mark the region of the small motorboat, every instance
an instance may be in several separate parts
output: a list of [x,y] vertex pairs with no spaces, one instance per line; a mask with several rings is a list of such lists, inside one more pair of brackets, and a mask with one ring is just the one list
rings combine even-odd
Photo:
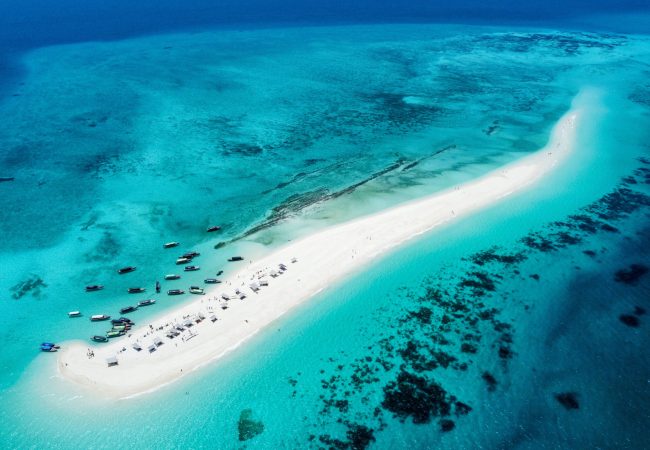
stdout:
[[40,344],[42,345],[40,346],[51,347],[59,350],[60,346],[55,344],[56,343],[48,342],[44,342]]
[[223,270],[219,270],[221,271],[218,271],[216,275],[218,276],[222,275],[224,271]]
[[111,316],[101,314],[103,315],[92,315],[90,319],[92,321],[104,321],[110,319]]
[[181,278],[181,276],[176,274],[169,274],[164,276],[165,280],[177,280]]
[[96,342],[107,342],[108,340],[107,336],[95,335],[91,337],[91,341],[92,340]]
[[163,244],[163,248],[167,249],[179,246],[181,244],[178,242],[173,241],[175,242],[170,242]]
[[120,309],[120,314],[125,314],[133,312],[137,310],[137,306],[128,306]]
[[221,281],[215,278],[207,278],[203,281],[207,284],[216,284],[221,283]]
[[105,287],[102,285],[90,285],[85,287],[85,291],[88,292],[93,292],[98,291],[103,289]]
[[243,261],[244,258],[240,256],[233,256],[228,259],[228,261],[232,262],[239,261]]
[[128,293],[132,294],[141,293],[145,292],[147,290],[144,288],[138,287],[134,287],[132,288],[128,288]]
[[110,331],[125,331],[130,329],[130,326],[127,325],[123,323],[121,324],[119,324],[113,325]]
[[156,300],[152,299],[149,299],[145,300],[138,302],[138,306],[147,306],[155,304]]
[[176,264],[179,265],[185,264],[191,262],[191,258],[181,257],[180,257],[176,260]]
[[157,280],[156,283],[155,287],[156,293],[160,293],[161,289],[160,284]]
[[190,293],[192,294],[203,295],[205,294],[204,289],[201,288],[197,286],[191,286],[189,290]]
[[179,289],[171,289],[173,290],[168,290],[168,295],[181,295],[185,293],[183,290]]
[[184,268],[185,271],[196,271],[200,270],[200,268],[199,266],[189,265]]
[[111,330],[106,333],[106,337],[109,338],[114,338],[122,336],[125,334],[125,331]]
[[121,268],[118,270],[118,274],[124,274],[132,272],[136,270],[136,267],[134,266],[126,266],[128,267]]
[[207,228],[207,232],[213,232],[221,230],[221,227],[219,226],[211,226]]
[[68,313],[68,316],[71,318],[81,317],[81,315],[82,315],[80,311],[72,311]]
[[201,255],[200,254],[199,252],[191,251],[193,252],[188,252],[182,255],[181,257],[184,258],[192,259]]
[[58,349],[58,347],[54,346],[47,345],[44,343],[45,344],[41,344],[40,349],[41,351],[46,352],[56,352]]

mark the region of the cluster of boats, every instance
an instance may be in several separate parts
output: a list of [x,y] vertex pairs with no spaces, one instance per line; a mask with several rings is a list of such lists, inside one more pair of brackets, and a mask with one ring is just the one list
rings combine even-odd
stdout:
[[119,337],[124,335],[131,329],[134,324],[129,318],[123,317],[118,318],[120,319],[113,319],[111,329],[109,329],[105,335],[95,335],[91,337],[91,340],[98,342],[107,342],[111,338]]
[[[91,339],[96,342],[106,342],[111,338],[122,336],[134,325],[132,321],[125,317],[111,320],[112,328],[104,335],[94,335]],[[147,306],[155,304],[156,300],[152,299],[141,300],[136,306],[129,305],[120,309],[120,314],[126,314],[134,312],[140,307]],[[201,254],[195,251],[189,251],[177,258],[176,264],[181,265],[190,263]],[[106,321],[111,319],[111,315],[97,314],[90,317],[92,322]],[[104,289],[103,285],[94,284],[85,286],[85,292],[96,292]],[[59,347],[52,343],[44,343],[40,346],[42,351],[56,351]],[[189,293],[197,295],[205,295],[205,290],[199,286],[190,286]],[[133,266],[118,268],[117,273],[121,275],[136,271],[137,267]],[[131,287],[126,290],[130,294],[146,293],[146,287]],[[179,247],[179,242],[173,241],[162,244],[164,249]],[[167,291],[168,295],[182,295],[186,292],[181,289],[171,289]],[[201,270],[198,265],[186,265],[183,270],[189,272]],[[169,274],[164,276],[164,280],[178,280],[182,276],[175,274]],[[217,284],[222,282],[217,278],[207,278],[203,281],[207,284]],[[71,311],[67,314],[72,318],[83,316],[81,311]],[[233,262],[245,260],[242,256],[232,256],[227,260]],[[206,231],[211,232],[220,231],[221,226],[209,226]],[[245,298],[245,294],[237,289],[236,294],[241,299]],[[160,292],[160,283],[156,281],[156,292]],[[198,317],[197,323],[201,321],[205,317]],[[222,269],[217,273],[218,277],[223,273]],[[216,317],[211,318],[214,322]]]

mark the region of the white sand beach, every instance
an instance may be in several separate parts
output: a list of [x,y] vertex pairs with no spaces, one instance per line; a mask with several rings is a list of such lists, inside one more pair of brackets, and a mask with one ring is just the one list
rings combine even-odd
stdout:
[[[446,223],[467,216],[539,181],[567,156],[574,147],[577,125],[581,117],[580,105],[576,105],[555,125],[547,145],[537,152],[472,181],[433,195],[320,231],[282,247],[259,260],[239,262],[241,269],[212,290],[175,310],[130,331],[128,335],[94,348],[95,358],[88,358],[86,342],[64,342],[58,356],[58,370],[63,377],[108,397],[123,398],[155,390],[235,349],[253,335],[296,306],[401,244]],[[185,329],[173,340],[165,336],[176,324]],[[150,353],[148,349],[158,336],[164,342]],[[269,283],[255,292],[250,285],[262,281]],[[109,368],[106,360],[116,356],[118,364]],[[242,300],[234,296],[236,288],[247,296]],[[280,263],[287,267],[280,275],[272,276],[273,271],[280,272]],[[131,347],[137,341],[143,349],[139,352]],[[227,301],[222,299],[223,292],[233,297]],[[188,328],[184,323],[189,320],[194,324]]]

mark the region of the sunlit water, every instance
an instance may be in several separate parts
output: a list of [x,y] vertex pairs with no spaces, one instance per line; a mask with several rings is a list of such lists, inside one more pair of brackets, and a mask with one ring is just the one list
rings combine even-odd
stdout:
[[[137,447],[230,448],[366,447],[469,448],[644,447],[650,440],[645,431],[649,396],[646,316],[649,283],[641,268],[647,266],[650,151],[648,144],[650,89],[647,82],[650,45],[644,37],[535,30],[514,31],[454,26],[369,26],[181,34],[43,48],[25,55],[26,76],[15,94],[0,105],[0,176],[14,176],[16,181],[0,183],[1,228],[2,398],[3,422],[0,433],[4,447],[71,448]],[[53,355],[38,353],[39,342],[87,339],[107,327],[87,320],[89,314],[112,314],[137,300],[125,288],[144,285],[158,303],[131,315],[139,324],[188,299],[152,294],[155,281],[180,269],[173,263],[178,249],[162,250],[162,243],[178,239],[180,251],[198,249],[202,270],[162,286],[186,288],[229,268],[225,258],[238,252],[251,258],[300,235],[468,180],[544,146],[553,125],[584,86],[597,91],[574,153],[565,164],[533,189],[411,243],[309,301],[227,357],[155,393],[129,400],[106,401],[57,377]],[[139,266],[136,272],[119,278],[114,270],[125,265]],[[106,290],[88,295],[82,287],[94,283],[106,284]],[[66,312],[79,309],[87,318],[69,319]],[[216,236],[204,230],[215,223],[224,227]]]

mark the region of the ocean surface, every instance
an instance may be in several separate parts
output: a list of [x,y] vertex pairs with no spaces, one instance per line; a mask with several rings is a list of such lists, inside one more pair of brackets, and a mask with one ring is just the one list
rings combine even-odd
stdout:
[[[196,4],[202,15],[180,14],[172,2],[159,2],[159,16],[133,15],[125,1],[102,21],[100,11],[40,10],[35,1],[11,4],[0,43],[0,177],[15,177],[0,184],[0,324],[1,448],[461,448],[648,448],[650,274],[650,40],[634,3],[620,5],[618,21],[601,19],[613,10],[603,2],[589,17],[577,15],[584,5],[570,2],[561,18],[549,8],[534,13],[521,8],[491,27],[489,12],[443,16],[443,11],[401,10],[407,19],[448,24],[387,24],[392,8],[360,4],[343,16],[333,5],[331,23],[312,23],[323,11],[287,7],[294,15],[283,16],[268,2],[257,17],[232,4],[216,21],[213,6]],[[144,286],[157,303],[130,316],[140,324],[190,299],[152,294],[156,280],[164,288],[186,288],[231,267],[224,261],[234,253],[253,258],[309,232],[465,182],[543,147],[555,122],[584,90],[590,91],[588,117],[570,159],[536,186],[475,215],[435,231],[399,249],[310,300],[224,358],[154,393],[123,400],[104,400],[58,377],[54,355],[38,352],[41,341],[87,340],[108,326],[86,320],[92,314],[112,314],[142,298],[126,294],[127,287]],[[200,250],[200,271],[173,282],[162,281],[164,274],[178,272],[174,257],[186,250]],[[118,278],[115,270],[130,264],[137,272]],[[102,292],[84,293],[87,284],[107,285]],[[162,250],[163,242],[180,241],[178,249]],[[86,318],[68,319],[71,310],[81,310]],[[206,226],[219,224],[221,232],[205,233]]]

